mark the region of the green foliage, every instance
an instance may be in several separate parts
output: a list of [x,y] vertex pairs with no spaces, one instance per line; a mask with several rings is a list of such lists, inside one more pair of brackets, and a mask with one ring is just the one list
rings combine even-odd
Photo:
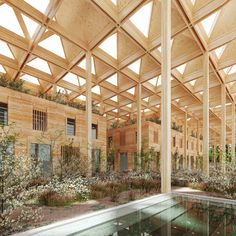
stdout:
[[114,143],[113,145],[112,143],[108,150],[107,157],[107,168],[108,172],[112,171],[114,170],[114,166],[116,151]]
[[[86,109],[86,108],[85,104],[81,103],[77,101],[73,101],[69,100],[67,95],[62,93],[59,90],[58,92],[49,94],[41,92],[39,93],[39,97],[47,100],[55,102],[60,104],[69,106],[75,108],[79,110],[81,110],[85,111]],[[93,102],[92,104],[92,112],[95,114],[103,116],[102,115],[104,114],[100,113],[100,112],[94,104]]]
[[149,121],[157,124],[161,124],[161,119],[158,117],[150,117],[145,119],[147,120],[145,121]]
[[172,128],[171,126],[172,129],[182,133],[183,131],[183,129],[182,125],[177,125],[174,121],[172,124]]
[[24,81],[20,79],[16,80],[11,80],[7,79],[5,75],[0,76],[0,86],[5,87],[21,92],[25,93],[29,93],[31,91],[28,89],[24,88]]

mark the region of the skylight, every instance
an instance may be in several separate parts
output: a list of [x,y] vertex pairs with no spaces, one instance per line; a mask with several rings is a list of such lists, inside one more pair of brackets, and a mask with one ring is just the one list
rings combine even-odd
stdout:
[[22,15],[24,21],[30,36],[32,38],[38,26],[39,26],[35,21],[24,15]]
[[177,103],[181,100],[179,98],[175,100]]
[[94,93],[100,95],[101,93],[100,88],[101,87],[97,85],[95,86],[90,90]]
[[189,82],[192,86],[194,86],[196,82],[196,80],[193,80]]
[[161,85],[161,75],[158,77],[157,86]]
[[195,5],[196,0],[190,0],[193,6]]
[[65,58],[65,55],[61,40],[59,36],[55,34],[51,36],[52,37],[47,38],[39,43],[39,47],[40,46],[63,58]]
[[128,90],[126,91],[129,93],[133,95],[135,94],[135,87],[131,88]]
[[149,112],[151,110],[147,108],[142,111],[146,112]]
[[37,78],[27,74],[23,74],[25,75],[21,76],[21,79],[31,83],[33,84],[40,85],[39,80]]
[[78,96],[78,100],[79,99],[83,101],[86,101],[86,96],[82,95]]
[[132,103],[128,104],[126,106],[130,108],[132,107]]
[[128,68],[137,74],[141,73],[140,72],[140,69],[141,59],[138,59],[138,60],[128,66]]
[[117,113],[118,111],[118,109],[114,109],[113,112]]
[[48,74],[52,74],[51,73],[48,63],[46,61],[39,58],[36,58],[31,61],[26,64],[34,68],[42,71]]
[[75,85],[78,86],[79,84],[77,75],[74,74],[69,72],[70,73],[68,73],[64,76],[63,80]]
[[0,40],[0,54],[1,54],[12,59],[14,59],[14,57],[10,49],[6,43]]
[[141,33],[146,37],[148,37],[149,33],[150,23],[152,8],[153,3],[151,2],[150,2],[144,6],[139,10],[132,16],[131,16],[130,20]]
[[114,58],[117,59],[117,33],[114,34],[108,38],[103,42],[99,45],[99,48],[106,52],[107,53]]
[[43,13],[45,13],[50,1],[51,0],[42,0],[44,1],[40,0],[23,0],[26,2],[36,9],[42,12]]
[[183,64],[179,66],[175,69],[177,69],[179,73],[183,75],[186,67],[186,64]]
[[112,101],[118,102],[118,97],[116,96],[114,96],[110,98]]
[[111,0],[111,2],[115,5],[117,5],[117,0]]
[[228,74],[231,74],[236,73],[236,65],[233,65],[229,71]]
[[84,78],[80,77],[79,78],[79,82],[80,86],[83,86],[86,82],[86,80]]
[[7,5],[8,4],[4,4],[0,6],[0,26],[1,26],[23,37],[25,37],[23,32],[18,21],[16,16],[12,8]]
[[0,65],[0,73],[6,73],[6,72],[2,65]]
[[59,86],[57,86],[57,92],[61,93],[66,94],[66,90],[63,88]]
[[221,56],[225,48],[225,45],[220,47],[216,49],[215,48],[215,53],[218,59],[220,59]]
[[[86,70],[86,59],[84,58],[78,65],[79,67],[85,70]],[[94,60],[92,56],[91,61],[91,65],[92,63],[91,70],[92,74],[94,74],[95,76],[96,72],[95,74],[95,69]]]
[[215,13],[211,15],[205,19],[201,22],[204,29],[208,37],[209,37],[211,33],[217,18],[219,12],[215,12]]
[[117,73],[113,75],[107,79],[105,80],[108,82],[112,84],[113,85],[117,86],[118,84]]
[[157,85],[158,77],[156,77],[154,78],[149,80],[148,82],[150,83],[154,86],[156,86]]
[[149,101],[149,97],[147,97],[143,99],[146,103],[147,102]]

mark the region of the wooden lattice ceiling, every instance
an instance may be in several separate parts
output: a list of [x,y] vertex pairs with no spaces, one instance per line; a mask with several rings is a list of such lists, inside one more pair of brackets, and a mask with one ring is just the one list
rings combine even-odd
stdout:
[[[135,87],[139,81],[142,85],[142,110],[146,113],[158,113],[160,108],[161,64],[161,9],[159,0],[24,0],[0,0],[0,73],[5,73],[9,79],[25,79],[27,85],[36,96],[40,91],[50,93],[56,85],[58,90],[65,92],[70,100],[76,99],[85,100],[86,83],[85,56],[86,51],[91,51],[93,56],[92,80],[93,84],[92,94],[93,100],[106,115],[108,120],[118,119],[127,120],[131,113],[136,113],[136,91]],[[203,64],[203,54],[206,50],[210,51],[210,128],[220,134],[221,110],[221,85],[225,86],[227,93],[226,105],[234,101],[236,90],[236,16],[234,12],[236,8],[236,0],[172,0],[172,112],[173,116],[182,118],[186,112],[196,120],[202,120]],[[231,130],[231,106],[227,106],[227,130],[229,138]]]

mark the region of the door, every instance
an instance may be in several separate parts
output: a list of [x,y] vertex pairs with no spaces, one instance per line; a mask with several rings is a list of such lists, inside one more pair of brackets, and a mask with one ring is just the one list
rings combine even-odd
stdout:
[[128,169],[127,154],[128,153],[123,152],[121,153],[120,154],[120,171],[124,171]]

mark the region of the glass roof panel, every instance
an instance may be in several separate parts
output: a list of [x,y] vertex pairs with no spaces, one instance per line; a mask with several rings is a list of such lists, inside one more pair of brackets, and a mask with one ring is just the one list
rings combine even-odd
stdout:
[[36,30],[39,25],[39,24],[35,22],[35,21],[24,15],[22,15],[24,21],[30,36],[32,38]]
[[194,86],[196,82],[196,80],[193,80],[189,82],[192,86]]
[[179,73],[183,75],[186,67],[186,64],[183,64],[179,66],[175,69],[177,69]]
[[156,86],[157,85],[158,77],[156,77],[154,78],[149,80],[148,82],[150,83],[154,86]]
[[[86,70],[86,59],[84,58],[78,65],[79,67],[85,70]],[[94,58],[92,57],[91,61],[92,65],[91,71],[93,72],[91,73],[95,75],[96,74],[95,69]]]
[[4,42],[0,40],[0,54],[1,54],[12,59],[15,59],[10,49],[7,44],[7,43]]
[[231,74],[236,73],[236,65],[233,65],[229,71],[228,74]]
[[70,72],[66,74],[63,78],[63,80],[68,82],[77,86],[79,85],[78,78],[78,76]]
[[59,86],[57,86],[57,92],[60,93],[66,94],[66,90],[63,88]]
[[132,107],[132,103],[128,104],[126,106],[130,108]]
[[128,89],[127,92],[133,95],[135,94],[135,87]]
[[100,95],[101,93],[100,88],[101,87],[97,85],[95,86],[91,89],[92,92],[97,94]]
[[137,74],[141,73],[140,72],[140,69],[141,59],[138,59],[138,60],[128,66],[128,68]]
[[43,13],[45,13],[48,6],[50,2],[50,0],[23,0],[26,2],[36,9],[42,12]]
[[1,26],[23,37],[25,37],[21,27],[18,21],[13,9],[6,4],[4,4],[0,6],[0,26]]
[[149,97],[147,97],[143,99],[146,103],[147,102],[149,101]]
[[40,46],[46,49],[59,56],[63,58],[65,58],[65,55],[61,40],[59,36],[55,34],[50,37],[40,42],[39,45]]
[[80,86],[83,86],[86,82],[86,80],[84,78],[80,77],[79,78],[79,82]]
[[201,23],[208,37],[209,37],[212,31],[213,27],[215,23],[219,12],[216,12],[214,13],[202,21]]
[[225,46],[226,45],[222,46],[216,49],[215,50],[216,55],[219,60],[221,56],[224,51],[225,47]]
[[21,79],[33,84],[40,85],[39,80],[37,78],[27,74],[25,74],[20,77]]
[[113,75],[107,79],[105,80],[108,82],[112,84],[113,85],[117,86],[118,84],[117,73]]
[[158,77],[157,86],[161,85],[161,75]]
[[117,33],[114,34],[109,37],[103,42],[99,45],[100,50],[101,49],[114,58],[117,59]]
[[114,109],[113,112],[117,113],[118,111],[118,109]]
[[83,101],[86,101],[86,96],[82,95],[78,96],[78,100],[79,99]]
[[118,97],[116,96],[114,96],[110,98],[112,101],[118,102]]
[[34,68],[42,71],[48,74],[52,74],[51,73],[48,63],[44,60],[39,58],[36,58],[31,61],[26,64]]
[[2,65],[0,63],[0,73],[6,73],[6,72]]
[[117,0],[111,0],[111,2],[115,5],[117,5]]
[[150,2],[144,6],[139,10],[132,16],[131,16],[130,20],[141,33],[146,37],[148,37],[149,33],[150,21],[151,17],[152,7],[153,3],[151,2]]

